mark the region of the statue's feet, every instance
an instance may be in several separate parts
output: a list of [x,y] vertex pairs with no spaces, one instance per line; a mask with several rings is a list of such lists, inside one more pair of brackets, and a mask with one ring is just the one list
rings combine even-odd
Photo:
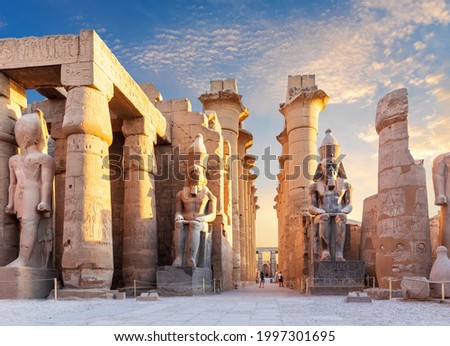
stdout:
[[23,267],[27,266],[27,264],[25,260],[19,257],[20,258],[18,258],[7,265],[5,266],[8,267]]
[[189,258],[187,261],[187,266],[188,266],[194,269],[196,268],[196,262],[193,258]]
[[176,257],[172,265],[172,266],[176,267],[180,267],[182,265],[182,261],[181,257]]
[[320,259],[322,261],[327,261],[331,259],[331,256],[329,252],[327,251],[323,251],[322,255]]
[[346,261],[343,256],[342,253],[337,252],[336,255],[336,261]]

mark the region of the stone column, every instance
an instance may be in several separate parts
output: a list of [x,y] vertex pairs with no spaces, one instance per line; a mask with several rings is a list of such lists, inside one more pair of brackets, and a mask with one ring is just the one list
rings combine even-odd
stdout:
[[[315,84],[315,75],[310,75],[288,76],[288,84],[286,102],[280,105],[280,112],[284,115],[287,141],[288,155],[285,160],[284,167],[286,191],[282,192],[286,195],[286,216],[284,234],[284,243],[281,249],[283,261],[285,277],[301,278],[304,274],[304,261],[305,245],[303,233],[303,218],[302,214],[308,211],[308,191],[317,166],[317,149],[318,121],[319,113],[325,108],[328,98],[327,94],[323,90],[319,90]],[[286,137],[281,140],[286,141]]]
[[154,144],[156,140],[156,131],[144,117],[124,121],[122,130],[125,136],[124,159],[124,177],[125,181],[123,242],[122,275],[126,286],[133,285],[133,280],[139,280],[145,283],[156,283],[156,270],[158,259],[158,250],[154,174]]
[[17,153],[17,145],[15,140],[14,129],[16,121],[21,115],[21,109],[26,107],[27,103],[25,89],[2,73],[0,73],[0,266],[4,266],[14,260],[18,256],[19,233],[19,225],[15,217],[5,213],[4,209],[8,202],[8,189],[10,180],[9,167],[9,158]]
[[222,133],[224,140],[229,142],[231,151],[230,156],[230,172],[232,196],[232,230],[233,236],[232,240],[233,252],[233,280],[236,284],[241,281],[241,234],[239,212],[240,214],[239,201],[239,192],[240,188],[239,179],[239,168],[240,162],[238,154],[238,146],[239,124],[242,121],[248,116],[249,112],[242,104],[241,100],[242,96],[238,94],[236,83],[234,79],[227,79],[225,80],[211,81],[211,86],[210,93],[201,95],[199,98],[203,105],[203,110],[205,113],[209,110],[215,111],[222,127]]
[[[379,138],[378,187],[377,212],[377,230],[378,242],[376,250],[376,276],[380,287],[387,288],[389,284],[385,277],[394,277],[399,279],[405,276],[419,276],[428,277],[431,267],[431,252],[427,196],[425,170],[423,166],[423,161],[415,161],[409,151],[409,141],[407,117],[408,113],[408,98],[406,89],[398,89],[384,96],[378,103],[376,117],[376,128]],[[400,288],[400,280],[393,282],[394,288]]]
[[307,157],[315,157],[317,154],[318,118],[320,112],[324,109],[329,98],[325,92],[316,88],[314,75],[304,75],[302,76],[289,76],[288,81],[288,90],[286,99],[286,103],[280,104],[280,111],[285,117],[287,138],[289,150],[289,169],[286,173],[286,180],[289,180],[289,190],[288,194],[289,208],[296,212],[308,210],[308,189],[313,177],[318,162]]
[[240,161],[239,188],[239,214],[240,218],[239,222],[240,228],[240,237],[241,273],[241,280],[248,281],[248,269],[247,262],[248,258],[247,249],[247,244],[249,236],[248,229],[248,219],[247,215],[248,205],[248,199],[247,184],[249,173],[249,168],[246,163],[245,157],[247,149],[251,146],[253,137],[250,132],[249,132],[240,127],[239,131],[238,144],[238,149]]
[[263,267],[263,255],[261,250],[257,250],[258,260],[258,272],[262,271]]
[[280,168],[280,172],[277,176],[278,180],[277,194],[275,198],[276,203],[275,208],[277,212],[278,224],[278,243],[279,255],[278,262],[280,270],[284,271],[286,260],[287,262],[287,247],[286,240],[288,235],[287,228],[288,224],[287,223],[286,215],[290,215],[287,211],[288,204],[287,197],[288,186],[289,181],[286,181],[285,176],[287,171],[289,171],[289,166],[290,160],[287,159],[289,153],[288,140],[286,128],[284,128],[282,132],[276,137],[282,148],[281,154],[278,158]]
[[94,87],[86,86],[71,87],[68,92],[65,114],[62,129],[67,139],[67,159],[65,189],[65,202],[62,269],[63,280],[65,288],[87,289],[91,288],[104,289],[110,289],[113,275],[113,256],[111,210],[110,177],[108,154],[108,147],[112,142],[112,130],[108,103],[112,93],[112,84],[109,93],[104,93]]
[[378,246],[377,231],[377,213],[378,195],[373,195],[363,200],[363,213],[361,227],[360,256],[361,260],[364,261],[366,274],[371,277],[375,277],[375,270],[376,254]]

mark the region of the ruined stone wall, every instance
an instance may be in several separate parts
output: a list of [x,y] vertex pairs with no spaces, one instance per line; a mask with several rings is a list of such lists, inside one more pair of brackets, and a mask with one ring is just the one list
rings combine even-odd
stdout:
[[[377,279],[380,287],[388,288],[386,277],[421,276],[428,277],[431,267],[431,256],[430,235],[425,171],[422,161],[415,161],[409,151],[408,118],[408,95],[406,89],[398,89],[384,96],[378,103],[376,118],[376,129],[379,135],[378,193],[377,208],[377,224],[378,246],[376,253],[376,269]],[[400,281],[396,281],[394,285],[398,286]]]

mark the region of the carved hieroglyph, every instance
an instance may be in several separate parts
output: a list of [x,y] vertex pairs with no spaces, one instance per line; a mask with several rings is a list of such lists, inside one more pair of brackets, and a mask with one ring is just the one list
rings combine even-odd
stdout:
[[15,214],[20,221],[20,242],[18,258],[9,264],[10,267],[29,267],[44,268],[48,266],[50,255],[52,251],[53,232],[50,220],[52,205],[53,180],[55,172],[55,161],[46,153],[48,133],[42,112],[39,110],[34,113],[27,114],[18,119],[15,126],[15,136],[21,150],[19,154],[12,156],[9,161],[10,173],[9,198],[5,211],[10,214]]
[[[407,120],[408,112],[408,98],[406,89],[398,89],[384,96],[378,103],[376,118],[376,129],[379,135],[379,158],[377,220],[376,271],[379,287],[388,288],[387,277],[401,278],[405,276],[420,276],[427,277],[431,267],[431,252],[426,185],[425,170],[421,162],[416,162],[410,154],[408,146],[409,141]],[[394,281],[394,287],[399,287],[399,281]]]

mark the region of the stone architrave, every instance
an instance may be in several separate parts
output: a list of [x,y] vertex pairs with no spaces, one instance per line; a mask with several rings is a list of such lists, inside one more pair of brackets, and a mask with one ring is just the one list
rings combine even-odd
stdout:
[[[450,298],[450,260],[448,256],[448,252],[447,248],[443,246],[439,246],[437,249],[437,256],[436,260],[433,265],[430,272],[430,281],[444,281],[449,283],[444,284],[444,294],[445,298]],[[431,295],[434,297],[442,297],[442,283],[430,283]]]
[[[409,151],[408,122],[408,95],[406,89],[398,89],[384,96],[378,103],[376,117],[376,129],[379,136],[378,192],[377,213],[377,232],[378,242],[376,252],[376,271],[377,279],[380,288],[388,288],[388,277],[399,279],[405,276],[420,276],[427,277],[431,268],[431,253],[427,197],[425,171],[422,161],[415,161]],[[400,280],[394,280],[393,285],[394,289],[399,288]]]
[[439,245],[445,246],[447,249],[450,248],[450,209],[449,205],[450,193],[450,153],[445,153],[436,157],[433,161],[432,174],[435,196],[435,205],[440,206],[440,213],[439,226],[438,241]]
[[62,258],[62,274],[65,288],[76,289],[94,288],[99,289],[109,289],[112,283],[113,271],[112,227],[111,216],[111,201],[108,158],[108,148],[112,141],[112,131],[107,96],[98,89],[82,86],[69,89],[62,129],[67,139],[67,157],[65,197],[64,229],[63,242],[64,250]]

